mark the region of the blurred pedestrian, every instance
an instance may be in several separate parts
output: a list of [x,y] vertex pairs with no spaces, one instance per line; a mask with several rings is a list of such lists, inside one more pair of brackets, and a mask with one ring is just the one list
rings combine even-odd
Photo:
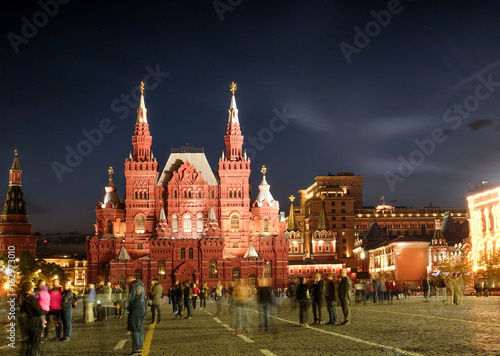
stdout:
[[329,317],[329,320],[327,324],[332,325],[336,324],[337,316],[336,306],[338,299],[338,285],[334,279],[332,274],[329,273],[325,288],[325,293],[326,305]]
[[72,290],[71,282],[67,281],[65,284],[62,294],[61,310],[62,316],[63,335],[61,341],[69,341],[71,337],[72,329],[72,313],[74,306],[75,301],[76,303],[76,296]]
[[127,276],[127,282],[129,285],[129,298],[128,306],[129,312],[127,326],[127,330],[131,332],[132,344],[132,355],[141,356],[144,339],[143,331],[146,312],[146,308],[145,287],[142,281],[138,280],[133,276]]
[[62,309],[61,305],[62,301],[62,293],[63,289],[60,284],[59,279],[54,279],[52,283],[53,287],[49,292],[50,296],[50,308],[47,319],[47,325],[45,335],[46,339],[48,337],[50,325],[50,320],[53,320],[54,327],[56,334],[52,339],[52,341],[59,341],[62,337],[62,318],[61,320]]
[[298,302],[299,306],[299,321],[301,327],[305,327],[310,326],[306,322],[306,318],[308,306],[309,306],[310,300],[309,288],[307,284],[307,277],[302,277],[296,291],[296,298]]
[[[154,279],[153,281],[154,283],[149,296],[152,303],[151,308],[152,318],[152,322],[150,323],[155,323],[155,319],[157,324],[161,324],[161,311],[160,313],[161,300],[163,293],[163,288],[160,283],[158,279]],[[155,317],[156,315],[157,313],[157,318]]]
[[40,299],[33,298],[31,283],[25,283],[21,285],[23,298],[20,310],[23,313],[27,315],[22,326],[28,336],[27,341],[28,343],[26,355],[29,356],[37,356],[41,355],[41,336],[43,327],[44,317],[42,320],[42,315],[48,313],[40,307]]
[[341,325],[346,325],[350,324],[350,310],[349,306],[351,294],[352,287],[352,283],[350,279],[347,275],[347,271],[344,267],[341,271],[341,280],[339,286],[339,298],[343,313],[345,321]]
[[269,278],[263,277],[259,277],[259,285],[257,297],[258,302],[261,306],[264,318],[264,327],[266,332],[270,332],[270,314],[273,303],[273,297],[272,292],[270,286],[270,282]]
[[88,291],[84,297],[85,299],[85,322],[87,323],[94,322],[94,306],[96,293],[94,288],[94,284],[89,284],[88,287]]

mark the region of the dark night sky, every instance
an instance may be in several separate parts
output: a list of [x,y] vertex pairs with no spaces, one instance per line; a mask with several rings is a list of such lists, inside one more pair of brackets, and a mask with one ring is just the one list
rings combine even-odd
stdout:
[[[4,127],[0,132],[0,185],[6,192],[14,148],[18,149],[23,176],[23,186],[34,231],[93,231],[95,205],[103,198],[109,165],[115,167],[114,179],[120,198],[124,193],[123,163],[132,148],[136,101],[127,116],[121,95],[129,95],[151,69],[170,73],[145,95],[154,153],[163,169],[171,149],[187,143],[204,148],[213,170],[223,149],[230,97],[229,83],[238,82],[237,101],[242,132],[246,139],[257,136],[257,144],[245,146],[255,149],[251,181],[256,195],[261,165],[268,166],[267,178],[273,194],[288,215],[288,196],[313,184],[315,176],[348,171],[364,176],[364,206],[377,205],[381,196],[397,205],[424,207],[431,201],[438,207],[465,207],[468,183],[499,179],[500,89],[500,42],[499,1],[402,1],[384,26],[375,25],[373,11],[387,13],[388,1],[347,1],[319,0],[297,1],[219,1],[236,5],[219,16],[212,1],[72,1],[58,7],[56,14],[44,16],[37,1],[15,1],[0,10],[2,34],[0,79],[0,113]],[[66,165],[67,146],[75,149],[85,138],[82,130],[94,131],[106,117],[114,127],[70,173],[63,173],[61,183],[53,169],[54,162]],[[373,35],[352,52],[348,62],[340,46],[355,46],[356,27]],[[433,152],[423,153],[414,140],[429,143],[437,129]],[[31,23],[34,19],[40,25],[35,34],[23,31],[24,17]],[[401,158],[415,163],[401,172]],[[272,119],[285,111],[287,124]]]

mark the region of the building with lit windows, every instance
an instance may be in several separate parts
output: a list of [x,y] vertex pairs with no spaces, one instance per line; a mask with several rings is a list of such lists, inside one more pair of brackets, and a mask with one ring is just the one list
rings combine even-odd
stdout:
[[87,261],[84,259],[79,259],[73,256],[67,255],[59,255],[55,256],[45,257],[43,259],[48,263],[52,263],[56,264],[62,268],[65,274],[66,280],[70,281],[75,288],[79,291],[84,291],[86,287],[87,283]]
[[148,285],[152,279],[158,278],[165,289],[177,281],[207,282],[211,288],[219,280],[226,284],[240,278],[248,279],[251,284],[260,276],[270,277],[274,288],[284,288],[288,283],[288,239],[284,234],[286,222],[279,210],[279,204],[273,197],[266,179],[266,168],[261,168],[262,179],[256,199],[251,199],[249,181],[251,162],[242,148],[243,142],[235,96],[236,84],[230,86],[232,93],[226,134],[224,138],[225,148],[218,162],[218,170],[212,169],[202,149],[189,146],[173,149],[163,169],[159,169],[159,163],[151,151],[152,139],[149,126],[142,84],[140,101],[132,141],[133,151],[125,161],[126,192],[124,201],[120,200],[112,178],[113,170],[109,169],[109,181],[102,201],[97,204],[96,213],[95,236],[86,241],[88,282],[109,281],[113,283],[124,283],[127,275],[133,275]]
[[470,238],[471,250],[468,255],[468,259],[471,261],[474,270],[484,269],[487,261],[495,254],[500,254],[500,187],[494,189],[483,191],[467,198],[469,207],[470,221]]

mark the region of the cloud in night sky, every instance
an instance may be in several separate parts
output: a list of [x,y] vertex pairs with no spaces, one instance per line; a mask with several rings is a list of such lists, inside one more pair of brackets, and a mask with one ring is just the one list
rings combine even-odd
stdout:
[[488,119],[475,119],[466,126],[473,131],[481,129],[492,124],[492,120]]

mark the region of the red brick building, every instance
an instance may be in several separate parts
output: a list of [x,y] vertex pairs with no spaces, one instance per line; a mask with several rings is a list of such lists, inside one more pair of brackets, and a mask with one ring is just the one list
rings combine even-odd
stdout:
[[0,251],[6,254],[13,252],[16,255],[25,250],[30,252],[34,258],[36,254],[36,248],[37,238],[31,234],[31,224],[28,223],[28,216],[24,196],[21,185],[22,181],[22,173],[19,162],[17,151],[15,151],[15,155],[13,163],[9,173],[9,184],[2,212],[0,216]]
[[285,225],[284,216],[280,215],[278,202],[273,199],[265,175],[265,166],[261,171],[263,176],[256,201],[251,201],[249,181],[251,161],[242,149],[243,143],[235,97],[236,84],[231,86],[232,95],[226,134],[224,138],[225,150],[218,162],[218,172],[212,169],[202,149],[189,146],[173,149],[163,169],[159,171],[159,164],[151,150],[152,141],[143,93],[140,100],[132,143],[133,151],[125,161],[126,192],[124,201],[120,200],[112,179],[113,169],[109,170],[110,176],[103,201],[98,203],[96,210],[95,236],[87,240],[88,282],[93,283],[100,281],[123,282],[127,275],[134,275],[145,283],[157,277],[164,287],[169,287],[176,281],[208,282],[211,287],[219,280],[226,283],[239,278],[249,279],[251,284],[259,275],[271,277],[275,288],[284,288],[288,283],[288,239],[284,235]]

